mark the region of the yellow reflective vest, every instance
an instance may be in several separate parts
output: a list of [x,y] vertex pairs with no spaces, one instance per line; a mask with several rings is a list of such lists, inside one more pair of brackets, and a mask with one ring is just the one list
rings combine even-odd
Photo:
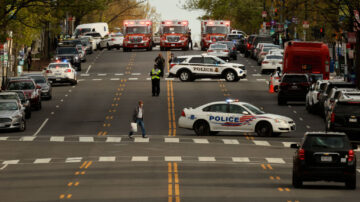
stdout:
[[161,71],[160,69],[154,69],[156,68],[152,69],[151,74],[152,78],[151,76],[151,79],[160,79],[160,75]]

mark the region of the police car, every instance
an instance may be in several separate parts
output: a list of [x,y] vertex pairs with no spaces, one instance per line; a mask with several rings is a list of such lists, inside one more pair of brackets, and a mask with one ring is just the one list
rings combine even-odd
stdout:
[[226,81],[233,82],[238,81],[243,78],[246,78],[247,72],[244,65],[240,64],[232,63],[228,63],[218,57],[204,54],[205,55],[196,55],[186,56],[186,59],[180,63],[171,66],[169,73],[169,77],[178,77],[182,81],[193,81],[198,78],[225,78]]
[[198,107],[194,109],[192,108],[185,108],[182,112],[178,122],[179,127],[194,130],[197,135],[214,135],[220,132],[255,132],[260,136],[278,136],[282,133],[287,133],[295,130],[295,124],[292,119],[284,116],[266,113],[255,106],[245,102],[240,102],[237,100],[227,100],[225,101],[212,102]]
[[48,66],[44,71],[45,76],[47,77],[51,84],[52,83],[69,83],[72,85],[76,85],[77,83],[77,73],[76,71],[69,62],[63,61],[64,62],[56,61],[58,62],[50,63]]

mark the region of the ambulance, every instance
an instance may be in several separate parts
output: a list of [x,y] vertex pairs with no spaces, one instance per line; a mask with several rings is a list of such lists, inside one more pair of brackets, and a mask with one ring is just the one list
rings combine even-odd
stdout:
[[226,38],[227,34],[231,33],[230,32],[230,21],[218,20],[204,20],[202,21],[201,22],[201,50],[204,51],[208,49],[210,44],[214,43],[218,41],[224,41]]
[[172,49],[176,49],[176,48],[184,50],[184,51],[189,49],[189,22],[186,20],[166,20],[161,22],[160,27],[160,35],[161,33],[160,42],[160,50],[162,51]]
[[146,49],[147,51],[151,51],[153,46],[153,39],[152,26],[153,24],[151,20],[125,20],[123,30],[124,30],[123,51],[125,52],[132,51],[132,49]]

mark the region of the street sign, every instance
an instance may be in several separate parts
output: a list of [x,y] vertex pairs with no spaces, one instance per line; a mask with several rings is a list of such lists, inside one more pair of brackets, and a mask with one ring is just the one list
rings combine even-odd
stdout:
[[347,33],[348,35],[348,43],[355,44],[356,44],[356,33],[354,32],[349,32]]
[[303,27],[304,29],[308,29],[309,27],[309,22],[307,21],[303,21]]
[[267,17],[267,12],[266,11],[262,11],[262,17],[265,18]]

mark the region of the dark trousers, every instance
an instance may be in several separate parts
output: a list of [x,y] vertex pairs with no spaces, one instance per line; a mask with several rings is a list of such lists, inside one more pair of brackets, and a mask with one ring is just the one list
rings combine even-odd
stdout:
[[152,95],[154,96],[158,96],[160,93],[160,79],[152,79]]

